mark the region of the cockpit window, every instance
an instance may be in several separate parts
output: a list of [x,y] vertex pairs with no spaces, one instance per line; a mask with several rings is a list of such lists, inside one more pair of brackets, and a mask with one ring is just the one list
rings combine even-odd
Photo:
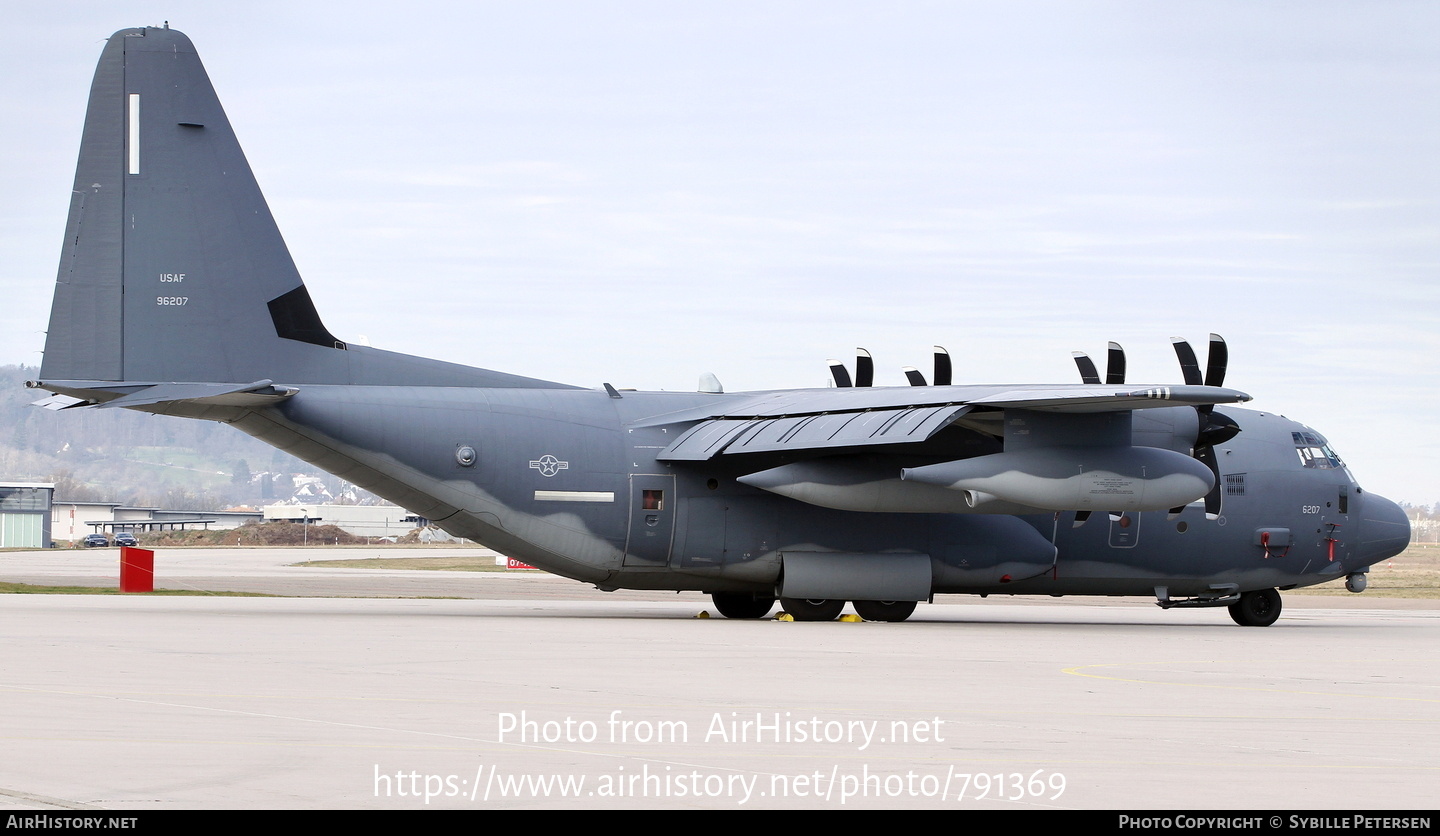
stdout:
[[1309,432],[1292,432],[1292,437],[1296,445],[1298,456],[1303,467],[1321,469],[1338,469],[1343,467],[1343,463],[1325,441],[1313,433]]

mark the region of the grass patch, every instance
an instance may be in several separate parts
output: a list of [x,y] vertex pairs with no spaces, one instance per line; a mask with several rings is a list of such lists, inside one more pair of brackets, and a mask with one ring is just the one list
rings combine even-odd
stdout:
[[[1440,544],[1412,544],[1401,554],[1372,566],[1368,574],[1368,586],[1363,595],[1390,598],[1440,599]],[[1286,591],[1286,595],[1346,595],[1343,577],[1322,584]]]
[[121,593],[118,588],[110,587],[52,586],[7,582],[0,582],[0,594],[44,594],[105,595],[192,596],[242,597],[279,597],[262,593],[223,591],[191,590],[176,590],[164,589],[146,593]]

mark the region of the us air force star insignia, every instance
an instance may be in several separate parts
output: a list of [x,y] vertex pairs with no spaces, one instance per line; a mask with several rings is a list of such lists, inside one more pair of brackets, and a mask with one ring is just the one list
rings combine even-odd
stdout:
[[530,468],[539,470],[541,474],[546,477],[553,477],[561,470],[568,469],[569,465],[567,461],[558,460],[555,456],[547,454],[536,460],[532,460],[528,463]]

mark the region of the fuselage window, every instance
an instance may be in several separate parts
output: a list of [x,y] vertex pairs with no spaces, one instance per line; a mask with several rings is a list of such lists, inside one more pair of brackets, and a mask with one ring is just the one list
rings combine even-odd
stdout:
[[1319,469],[1339,469],[1344,465],[1328,444],[1311,432],[1292,432],[1292,437],[1296,445],[1298,456],[1303,467]]

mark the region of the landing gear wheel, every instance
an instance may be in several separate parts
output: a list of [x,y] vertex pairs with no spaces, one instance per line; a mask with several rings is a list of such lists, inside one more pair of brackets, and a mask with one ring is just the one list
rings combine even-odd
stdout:
[[918,601],[866,601],[858,600],[852,602],[856,613],[866,621],[903,622],[915,611]]
[[1229,612],[1232,618],[1238,625],[1263,627],[1273,624],[1279,617],[1282,607],[1280,592],[1274,589],[1267,589],[1243,593],[1238,602],[1229,606]]
[[773,596],[742,592],[713,592],[710,597],[719,612],[728,619],[757,619],[765,617],[774,606],[775,600]]
[[796,621],[832,621],[840,615],[845,603],[843,599],[811,599],[779,598],[782,609]]

